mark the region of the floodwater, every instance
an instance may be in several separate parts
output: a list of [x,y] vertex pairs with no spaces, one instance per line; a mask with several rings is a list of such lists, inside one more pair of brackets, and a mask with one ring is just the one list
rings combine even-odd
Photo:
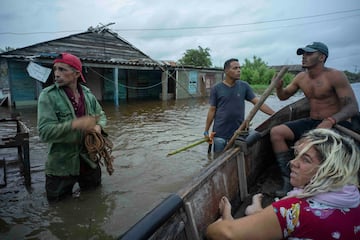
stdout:
[[[45,194],[45,186],[44,165],[46,157],[46,145],[40,141],[36,129],[36,108],[12,109],[21,113],[21,117],[30,130],[30,154],[32,185],[28,190],[24,185],[23,177],[19,173],[17,166],[7,169],[7,186],[0,189],[0,239],[116,239],[154,207],[171,193],[176,192],[212,161],[213,156],[207,154],[208,144],[204,143],[180,153],[167,157],[169,152],[188,145],[202,138],[208,107],[208,99],[189,99],[165,102],[158,101],[130,102],[116,107],[111,103],[102,103],[108,118],[108,124],[105,129],[109,134],[114,146],[113,151],[115,172],[110,177],[107,173],[106,169],[102,167],[102,186],[95,190],[81,193],[78,198],[70,198],[58,203],[48,204]],[[269,96],[265,103],[277,110],[302,96],[298,95],[286,101],[280,101],[274,96]],[[252,129],[268,117],[263,112],[258,112],[252,122]],[[10,116],[7,108],[0,108],[0,118]],[[246,104],[246,114],[254,105]]]

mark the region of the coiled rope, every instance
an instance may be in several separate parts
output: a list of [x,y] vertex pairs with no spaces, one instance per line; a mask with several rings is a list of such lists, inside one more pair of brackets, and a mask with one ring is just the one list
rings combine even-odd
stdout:
[[85,138],[85,146],[89,154],[90,159],[95,162],[100,163],[103,167],[105,163],[105,165],[108,173],[111,176],[114,171],[113,165],[114,157],[111,155],[112,151],[113,143],[107,138],[100,133],[99,133],[95,131],[90,131],[86,133]]

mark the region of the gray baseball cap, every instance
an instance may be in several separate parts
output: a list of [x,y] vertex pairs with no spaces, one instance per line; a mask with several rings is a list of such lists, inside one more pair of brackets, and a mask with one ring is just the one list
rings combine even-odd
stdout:
[[318,51],[322,53],[328,57],[328,48],[324,43],[318,42],[314,42],[311,44],[305,46],[307,47],[302,48],[298,48],[297,51],[297,55],[301,55],[305,52],[310,52],[310,53]]

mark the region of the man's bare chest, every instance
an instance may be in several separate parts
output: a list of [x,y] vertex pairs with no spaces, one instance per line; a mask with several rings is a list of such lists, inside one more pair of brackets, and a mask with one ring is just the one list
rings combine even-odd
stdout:
[[320,99],[318,100],[330,98],[336,96],[336,94],[333,88],[329,82],[323,79],[319,78],[320,79],[310,79],[306,81],[303,82],[301,86],[300,86],[306,97],[313,99]]

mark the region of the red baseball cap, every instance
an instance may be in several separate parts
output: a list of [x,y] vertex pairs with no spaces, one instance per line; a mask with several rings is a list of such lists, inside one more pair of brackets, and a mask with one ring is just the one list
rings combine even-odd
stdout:
[[81,78],[84,83],[86,82],[84,77],[82,73],[82,64],[79,58],[74,55],[73,55],[69,53],[62,53],[54,60],[54,64],[58,62],[67,64],[71,66],[80,72],[80,74]]

